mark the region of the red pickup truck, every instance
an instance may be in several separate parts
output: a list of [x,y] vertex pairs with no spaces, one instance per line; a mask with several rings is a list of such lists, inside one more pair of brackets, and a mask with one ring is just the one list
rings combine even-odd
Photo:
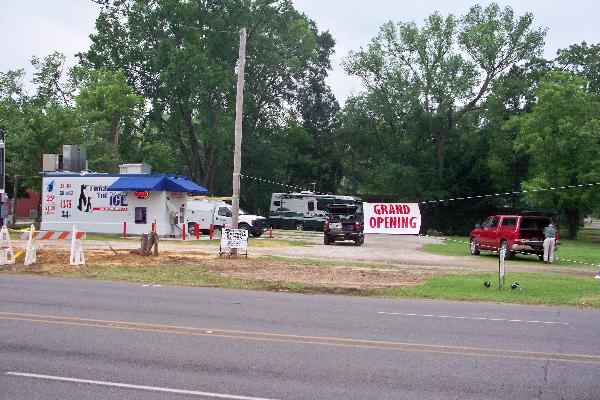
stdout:
[[[544,239],[543,230],[550,222],[556,227],[551,216],[537,215],[531,215],[496,215],[486,218],[481,224],[477,224],[475,228],[470,234],[470,254],[479,256],[480,250],[500,251],[501,248],[506,247],[506,253],[505,259],[510,259],[516,252],[527,254],[537,254],[541,261],[543,258],[543,243]],[[555,249],[556,251],[560,243],[557,231]]]

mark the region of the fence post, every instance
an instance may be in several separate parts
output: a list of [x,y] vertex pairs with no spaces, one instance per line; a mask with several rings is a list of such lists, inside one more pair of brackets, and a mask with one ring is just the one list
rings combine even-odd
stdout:
[[127,223],[125,220],[123,223],[123,238],[125,239],[127,236]]
[[199,225],[197,222],[194,226],[194,235],[196,240],[200,239],[199,238],[200,232]]
[[185,241],[186,239],[186,224],[184,224],[186,223],[182,224],[182,240]]

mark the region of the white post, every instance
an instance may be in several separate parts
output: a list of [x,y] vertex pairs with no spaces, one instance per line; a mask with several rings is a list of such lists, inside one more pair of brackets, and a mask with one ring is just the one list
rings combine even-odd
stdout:
[[0,248],[0,265],[15,264],[15,257],[13,249],[12,244],[8,230],[8,229],[4,224],[0,231],[0,247],[5,243],[9,244],[7,248]]
[[36,263],[36,249],[34,240],[35,228],[33,224],[32,224],[30,228],[29,236],[27,245],[25,258],[24,263],[25,267],[26,266]]
[[85,265],[85,259],[83,251],[82,243],[80,239],[77,239],[77,234],[78,232],[75,226],[73,226],[71,245],[70,261],[70,265]]

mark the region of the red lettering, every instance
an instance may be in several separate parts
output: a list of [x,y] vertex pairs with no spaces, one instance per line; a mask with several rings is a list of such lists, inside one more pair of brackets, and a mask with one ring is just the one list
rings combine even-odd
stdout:
[[398,214],[403,214],[403,209],[401,204],[395,204],[395,213]]
[[386,214],[388,213],[387,206],[388,205],[381,205],[381,210],[382,214]]
[[370,217],[369,222],[369,224],[371,228],[375,228],[376,226],[376,218],[374,217]]
[[409,206],[405,205],[401,206],[403,207],[404,214],[410,214],[410,210],[411,211]]
[[417,225],[416,224],[416,217],[412,217],[410,220],[410,227],[414,229]]
[[374,207],[374,212],[375,214],[380,215],[381,213],[380,207],[381,205],[379,204],[375,204]]
[[382,217],[377,217],[377,228],[380,228],[382,223],[384,222],[384,218]]
[[409,222],[409,218],[407,217],[401,217],[402,221],[401,226],[401,228],[405,228],[408,227]]

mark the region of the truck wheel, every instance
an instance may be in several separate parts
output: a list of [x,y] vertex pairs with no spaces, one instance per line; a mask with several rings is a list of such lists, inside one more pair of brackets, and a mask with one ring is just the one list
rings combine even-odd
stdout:
[[257,238],[261,236],[264,233],[260,231],[256,231],[251,233],[253,237]]
[[506,250],[504,259],[506,260],[510,260],[513,256],[515,254],[508,249],[508,244],[506,240],[503,240],[500,244],[499,250],[502,250],[503,248]]
[[479,255],[480,253],[480,251],[476,241],[475,238],[471,238],[470,241],[470,254],[473,255]]
[[354,244],[355,242],[355,246],[360,246],[362,245],[364,241],[361,239],[355,239]]
[[302,231],[304,228],[303,222],[296,222],[295,226],[297,231]]

